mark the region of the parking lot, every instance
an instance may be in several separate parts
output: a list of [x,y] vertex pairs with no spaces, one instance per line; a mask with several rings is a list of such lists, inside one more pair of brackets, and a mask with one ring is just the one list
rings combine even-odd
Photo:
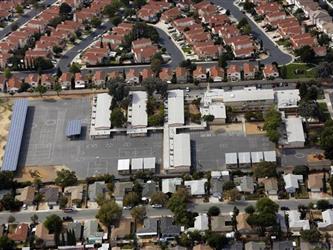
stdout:
[[[20,162],[20,166],[27,165],[65,165],[76,172],[79,177],[83,178],[98,174],[108,173],[117,174],[117,163],[118,159],[126,158],[145,157],[156,157],[157,163],[161,163],[162,143],[162,133],[155,133],[147,137],[131,138],[125,135],[117,135],[109,139],[92,140],[89,138],[88,125],[90,121],[90,101],[87,97],[82,99],[72,99],[52,101],[31,101],[28,112],[24,137],[22,143]],[[79,140],[70,141],[65,136],[65,130],[67,122],[73,119],[79,119],[82,123],[82,136]]]
[[267,151],[274,150],[274,144],[269,141],[268,138],[262,135],[255,135],[245,136],[243,132],[231,132],[225,133],[215,134],[209,131],[202,132],[192,132],[191,135],[193,160],[193,164],[199,171],[220,170],[225,169],[225,153],[234,152],[244,152]]

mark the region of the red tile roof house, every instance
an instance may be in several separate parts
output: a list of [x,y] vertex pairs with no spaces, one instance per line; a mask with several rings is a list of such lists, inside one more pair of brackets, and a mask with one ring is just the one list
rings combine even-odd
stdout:
[[8,238],[12,240],[16,243],[22,243],[26,242],[29,230],[29,225],[24,223],[17,225],[15,232],[11,233],[8,234]]
[[240,32],[235,25],[231,24],[225,24],[224,26],[220,26],[212,28],[213,35],[214,34],[216,34],[224,40],[229,39],[233,37],[237,37],[241,35]]
[[198,11],[198,13],[201,18],[205,16],[210,16],[216,14],[218,11],[215,5],[210,4],[205,7],[197,9]]
[[154,74],[151,69],[147,68],[143,69],[141,72],[142,80],[146,80],[145,79],[154,77]]
[[159,74],[159,78],[163,81],[171,81],[173,77],[173,73],[171,69],[169,68],[162,68],[161,72]]
[[153,45],[151,40],[146,38],[142,38],[132,41],[132,49],[136,49],[148,47],[148,46],[152,46]]
[[152,1],[142,7],[137,13],[137,16],[142,20],[146,22],[156,23],[157,22],[159,18],[159,14],[165,10],[166,10],[170,7],[169,3],[165,2],[154,2]]
[[196,70],[193,71],[193,77],[195,80],[202,81],[206,81],[207,79],[207,75],[206,70],[205,68],[201,66],[197,66]]
[[47,89],[51,89],[53,85],[53,80],[50,74],[42,74],[41,77],[41,85],[46,87]]
[[255,9],[257,14],[260,15],[265,16],[267,13],[274,12],[281,10],[282,10],[282,8],[278,3],[274,2],[264,2],[255,7]]
[[283,11],[279,11],[275,12],[271,12],[266,14],[265,19],[268,22],[266,23],[270,23],[277,22],[283,20],[287,17],[285,12]]
[[234,64],[232,64],[228,66],[227,71],[227,79],[232,81],[236,81],[241,80],[241,70],[239,66]]
[[153,45],[148,47],[142,48],[132,49],[132,53],[134,54],[134,59],[136,63],[150,63],[151,59],[158,51],[157,47]]
[[46,23],[42,20],[35,18],[31,20],[27,23],[27,27],[34,28],[38,29],[41,33],[45,32],[46,26],[47,28],[47,23]]
[[30,65],[30,66],[34,65],[34,61],[38,58],[40,57],[45,58],[49,58],[51,57],[51,53],[50,51],[29,49],[25,54],[25,61],[26,65]]
[[210,28],[219,27],[219,26],[223,26],[228,23],[230,23],[230,20],[228,16],[227,15],[215,14],[217,15],[207,16],[202,17],[202,21],[203,23],[207,23]]
[[223,48],[221,46],[213,44],[208,42],[210,44],[204,43],[197,43],[193,44],[193,49],[196,54],[197,55],[199,60],[212,59],[217,59],[222,52]]
[[182,83],[187,82],[188,78],[188,72],[186,68],[181,67],[177,67],[175,71],[176,76],[177,80],[178,83]]
[[192,44],[196,42],[206,42],[207,40],[211,40],[210,34],[207,32],[197,31],[199,32],[195,32],[187,31],[189,32],[185,32],[185,37],[188,42]]
[[225,74],[224,70],[220,67],[216,66],[212,66],[209,70],[209,75],[211,79],[215,82],[222,82],[224,79],[224,74]]
[[6,67],[8,59],[11,57],[11,54],[10,54],[6,52],[2,52],[0,49],[0,68],[2,68],[2,69]]
[[39,78],[38,74],[34,74],[32,73],[25,77],[25,83],[28,83],[31,87],[35,87],[34,88],[38,86],[39,82]]
[[91,47],[86,50],[82,56],[82,60],[85,64],[90,65],[97,65],[102,63],[104,58],[107,58],[109,54],[109,49],[104,47],[102,48],[95,47]]
[[243,72],[244,80],[251,80],[255,79],[256,74],[257,70],[257,68],[253,65],[248,63],[244,63],[243,66]]
[[168,23],[179,17],[181,14],[180,10],[176,7],[175,7],[173,8],[172,8],[162,13],[160,20],[162,20],[164,23]]
[[72,74],[68,72],[66,72],[62,74],[59,79],[59,83],[61,84],[63,90],[64,89],[69,89],[71,86]]
[[123,43],[124,35],[118,34],[104,34],[102,38],[102,42],[110,45],[111,49],[116,49]]
[[307,45],[311,47],[314,47],[316,44],[316,39],[313,37],[308,33],[303,33],[305,34],[294,35],[290,37],[290,40],[294,49],[297,49]]
[[93,77],[93,79],[94,85],[99,86],[103,86],[104,88],[107,78],[107,73],[106,75],[105,71],[95,71],[95,73]]
[[264,66],[263,73],[263,74],[266,79],[275,78],[279,77],[279,72],[275,65],[271,64],[267,64]]
[[85,88],[87,84],[87,80],[85,76],[81,73],[76,73],[75,76],[75,89],[80,89]]
[[130,69],[126,74],[126,83],[133,84],[138,84],[140,81],[140,77],[139,73],[135,70],[134,69]]
[[10,78],[7,82],[7,92],[11,92],[13,93],[17,92],[20,88],[22,84],[22,81],[16,77],[14,76]]
[[118,71],[110,71],[112,72],[108,73],[108,79],[119,79],[123,80],[124,78],[124,74]]
[[174,27],[178,29],[180,27],[190,27],[190,26],[195,24],[196,23],[194,19],[190,17],[185,17],[187,18],[180,18],[173,21],[173,23]]

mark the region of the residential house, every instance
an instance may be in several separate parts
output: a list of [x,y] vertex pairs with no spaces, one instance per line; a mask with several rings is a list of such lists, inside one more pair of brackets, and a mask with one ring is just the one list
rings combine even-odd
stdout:
[[267,195],[277,195],[278,191],[278,182],[276,178],[274,177],[270,177],[272,178],[262,178],[258,180],[258,183],[264,185],[265,191]]
[[19,194],[14,198],[20,201],[25,205],[28,206],[32,206],[34,202],[34,200],[36,189],[32,186],[28,186],[26,187],[21,189],[17,189],[16,192]]
[[151,58],[158,52],[158,48],[154,45],[149,46],[135,49],[133,48],[132,47],[132,52],[134,55],[134,59],[136,63],[149,63],[151,62]]
[[30,73],[27,77],[26,75],[24,82],[25,80],[25,83],[27,83],[32,87],[34,88],[38,86],[39,82],[39,78],[38,74],[31,73],[31,75]]
[[247,175],[240,177],[238,177],[234,178],[234,181],[238,190],[241,192],[248,193],[253,193],[254,191],[254,185],[253,178],[250,176],[245,176]]
[[184,184],[190,190],[190,194],[193,196],[201,196],[205,194],[206,192],[206,186],[207,180],[205,177],[204,179],[194,180],[185,181]]
[[265,242],[261,242],[249,241],[250,242],[245,243],[245,250],[265,250],[266,248]]
[[160,220],[159,226],[160,228],[160,238],[166,240],[173,240],[177,237],[178,237],[181,231],[181,227],[178,225],[174,224],[174,220],[173,217],[162,217]]
[[220,199],[223,197],[223,182],[222,178],[211,178],[210,182],[210,192],[213,197]]
[[332,209],[328,209],[322,212],[322,218],[323,222],[318,222],[317,225],[319,230],[324,231],[332,231],[333,229],[333,211]]
[[72,74],[68,72],[66,72],[62,74],[59,79],[59,83],[61,84],[63,90],[64,89],[70,89],[71,86]]
[[8,78],[7,85],[7,92],[11,93],[15,93],[16,92],[20,89],[22,85],[22,81],[15,76],[12,76],[9,80]]
[[154,77],[154,75],[153,71],[149,68],[146,68],[142,70],[141,73],[142,80],[146,80],[146,79]]
[[233,231],[233,227],[232,216],[228,215],[219,215],[217,216],[212,216],[211,219],[211,230],[212,232],[223,233],[231,232]]
[[[74,234],[76,241],[80,241],[82,238],[82,226],[81,222],[75,221],[73,222],[69,222],[65,224],[67,232],[72,232]],[[66,236],[68,235],[66,234],[65,234]]]
[[276,66],[272,64],[266,64],[264,67],[263,71],[263,75],[265,79],[273,79],[279,77],[279,72]]
[[169,68],[162,68],[161,72],[159,72],[159,78],[163,81],[170,82],[173,78],[173,73],[171,69]]
[[175,71],[176,77],[178,83],[182,83],[187,82],[188,78],[188,72],[186,68],[181,67],[177,67]]
[[212,66],[209,71],[209,75],[211,79],[215,82],[222,82],[224,79],[224,70],[220,67],[216,66]]
[[209,219],[207,214],[203,213],[199,213],[199,215],[195,217],[194,226],[193,230],[204,231],[208,230],[209,228]]
[[96,219],[91,219],[89,220],[85,220],[84,225],[83,236],[87,243],[91,244],[102,243],[102,241],[104,233],[99,231],[98,230],[98,223]]
[[88,190],[88,196],[90,201],[95,202],[96,202],[97,198],[102,197],[104,197],[106,190],[107,192],[107,187],[104,181],[97,181],[92,184],[89,185]]
[[287,215],[288,213],[289,227],[289,228],[292,232],[295,231],[297,232],[303,230],[309,230],[310,228],[309,220],[299,219],[301,218],[301,214],[299,211],[295,210],[286,211]]
[[251,80],[255,79],[257,70],[255,66],[253,64],[245,63],[243,65],[243,72],[244,80]]
[[202,81],[206,81],[207,79],[207,75],[206,70],[205,68],[201,66],[197,66],[197,67],[193,72],[193,76],[195,80]]
[[49,187],[44,187],[39,190],[39,191],[43,196],[43,200],[47,203],[49,207],[52,207],[58,204],[59,194],[59,189],[58,187],[48,186]]
[[133,219],[123,218],[123,216],[120,220],[118,225],[111,230],[111,239],[112,241],[116,241],[124,239],[130,235],[132,234],[134,227],[133,229],[134,224],[132,220]]
[[55,245],[55,243],[54,238],[55,240],[54,234],[50,234],[48,229],[45,227],[43,223],[41,223],[36,226],[35,236],[37,239],[41,239],[43,241],[43,245],[46,247],[51,247]]
[[164,23],[168,23],[171,22],[180,16],[181,14],[180,10],[176,7],[172,8],[162,13],[160,20],[164,21]]
[[65,187],[64,192],[65,194],[70,196],[70,200],[72,204],[79,205],[81,204],[83,197],[83,187],[82,185],[78,185],[76,186],[71,186]]
[[167,194],[171,194],[175,192],[176,192],[178,186],[182,185],[182,178],[170,178],[166,179],[162,179],[162,192]]
[[8,238],[14,241],[15,243],[20,244],[26,242],[27,240],[29,229],[29,225],[24,223],[18,225],[17,226],[14,232],[12,233],[8,233]]
[[296,192],[299,187],[300,181],[302,184],[303,180],[303,176],[302,175],[286,174],[287,175],[283,175],[283,177],[285,184],[285,189],[287,193],[292,194]]
[[227,69],[227,79],[232,81],[236,81],[241,80],[241,71],[239,66],[235,64],[231,64]]
[[237,226],[237,230],[242,234],[249,234],[253,232],[253,230],[251,226],[247,223],[247,219],[249,215],[246,213],[241,212],[236,216]]
[[[312,192],[321,192],[323,191],[324,179],[324,173],[313,173],[308,175],[308,189]],[[325,184],[326,186],[326,183]]]
[[96,70],[94,75],[92,81],[93,79],[93,81],[96,86],[100,86],[105,87],[106,79],[107,81],[107,76],[105,71],[100,71]]
[[41,76],[41,80],[40,84],[48,89],[51,89],[53,85],[53,80],[50,74],[42,74]]
[[139,73],[134,69],[131,69],[127,71],[126,76],[126,82],[129,84],[138,84],[140,81]]
[[87,81],[86,77],[80,72],[78,73],[76,73],[74,79],[75,77],[75,89],[81,89],[86,87]]
[[142,228],[138,228],[136,231],[136,236],[140,238],[147,238],[157,237],[158,235],[158,224],[159,218],[153,218],[149,217],[144,219],[144,223]]
[[123,198],[128,192],[132,191],[133,185],[134,185],[133,182],[116,182],[114,186],[114,190],[113,195],[115,198],[116,202],[120,202],[122,203]]
[[144,183],[142,193],[142,200],[146,201],[147,200],[149,201],[151,198],[152,194],[156,192],[157,191],[158,191],[156,182],[151,180]]

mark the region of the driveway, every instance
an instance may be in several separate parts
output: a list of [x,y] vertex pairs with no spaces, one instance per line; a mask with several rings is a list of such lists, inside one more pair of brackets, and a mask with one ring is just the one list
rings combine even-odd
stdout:
[[266,64],[273,63],[271,62],[276,62],[279,64],[286,64],[292,61],[292,57],[290,55],[286,54],[280,50],[268,36],[258,27],[256,23],[255,23],[246,16],[238,7],[234,5],[234,0],[212,0],[212,4],[213,3],[222,7],[225,9],[230,11],[231,15],[239,21],[243,18],[247,19],[250,25],[252,30],[252,34],[259,40],[262,40],[263,44],[263,48],[269,53],[269,57],[265,59],[262,60],[261,63]]

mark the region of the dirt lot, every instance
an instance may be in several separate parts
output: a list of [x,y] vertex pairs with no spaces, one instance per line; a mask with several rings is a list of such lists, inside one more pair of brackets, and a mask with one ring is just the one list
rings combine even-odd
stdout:
[[216,125],[212,125],[211,124],[210,129],[217,134],[227,132],[243,132],[242,124],[240,123],[231,123],[233,124]]
[[246,134],[249,135],[258,135],[262,134],[261,135],[265,134],[265,131],[262,129],[264,124],[263,122],[250,122],[252,123],[246,122],[245,124]]
[[67,167],[63,166],[28,166],[20,170],[16,179],[20,182],[31,181],[33,181],[34,177],[32,176],[37,175],[44,181],[42,182],[54,182],[54,181],[56,177],[56,172],[61,170],[62,169],[68,169]]
[[0,165],[2,165],[3,156],[4,154],[4,150],[3,150],[6,143],[9,129],[10,125],[10,119],[12,112],[11,108],[11,104],[9,102],[5,102],[5,103],[0,104],[0,148]]

